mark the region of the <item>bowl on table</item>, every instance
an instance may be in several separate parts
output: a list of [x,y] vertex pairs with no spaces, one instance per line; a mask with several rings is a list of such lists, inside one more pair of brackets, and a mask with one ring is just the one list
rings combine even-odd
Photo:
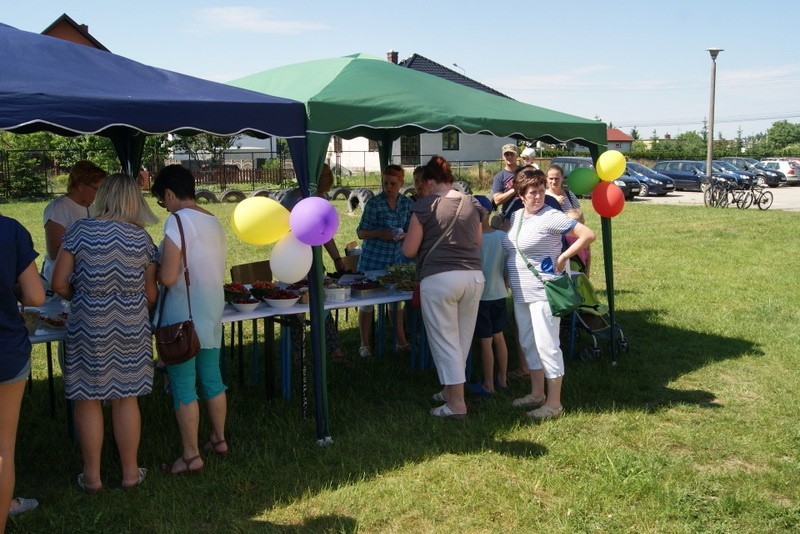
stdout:
[[224,298],[225,302],[230,303],[238,299],[250,298],[251,294],[250,292],[243,284],[237,283],[223,284]]
[[275,298],[265,298],[264,300],[269,306],[280,309],[285,308],[289,308],[295,305],[298,301],[300,297],[296,296],[292,298],[273,299]]
[[331,287],[324,287],[325,302],[345,302],[351,298],[351,288],[348,286],[333,286]]
[[232,304],[236,310],[242,313],[246,313],[254,311],[259,305],[261,301],[254,299],[248,299],[243,298],[232,301],[231,305]]

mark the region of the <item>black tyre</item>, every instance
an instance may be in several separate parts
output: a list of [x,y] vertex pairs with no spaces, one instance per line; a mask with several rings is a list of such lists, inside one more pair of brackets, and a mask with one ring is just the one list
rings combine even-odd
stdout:
[[753,201],[753,197],[750,192],[746,192],[740,196],[737,200],[736,205],[739,209],[748,209],[752,205]]
[[246,198],[245,193],[239,190],[234,189],[230,189],[223,192],[220,197],[220,202],[231,203],[236,203],[240,202]]
[[647,197],[649,194],[649,187],[645,183],[641,183],[639,194],[640,197]]
[[758,198],[758,208],[761,210],[767,210],[772,205],[773,201],[773,196],[772,192],[768,191],[764,191]]
[[331,200],[336,200],[341,197],[341,198],[346,200],[351,194],[351,190],[346,187],[335,187],[330,191],[329,195]]
[[467,182],[462,180],[458,180],[453,183],[453,188],[462,193],[469,195],[473,194],[470,184]]
[[264,197],[271,198],[271,190],[263,189],[259,189],[250,193],[249,197]]
[[195,198],[198,203],[218,203],[219,201],[215,194],[208,190],[198,190],[195,194]]

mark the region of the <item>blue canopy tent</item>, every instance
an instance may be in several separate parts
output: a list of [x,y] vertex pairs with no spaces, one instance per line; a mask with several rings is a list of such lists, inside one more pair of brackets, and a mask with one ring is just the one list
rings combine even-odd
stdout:
[[[178,133],[184,135],[203,133],[225,136],[244,134],[262,138],[271,136],[287,138],[296,174],[304,196],[308,196],[308,167],[306,157],[306,119],[304,105],[294,100],[275,97],[148,66],[108,52],[0,24],[0,130],[22,133],[45,131],[67,136],[91,134],[107,137],[113,142],[123,167],[130,175],[139,168],[145,137],[152,134]],[[323,426],[321,381],[315,381],[317,439],[327,434]],[[312,355],[315,368],[320,369],[321,352],[317,346]],[[312,297],[319,288],[311,287]]]

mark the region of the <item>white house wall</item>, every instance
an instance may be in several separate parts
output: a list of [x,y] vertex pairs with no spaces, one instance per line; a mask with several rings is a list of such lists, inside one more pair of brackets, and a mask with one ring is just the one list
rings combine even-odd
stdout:
[[[510,138],[500,138],[488,135],[472,134],[459,134],[459,150],[442,150],[442,133],[420,134],[420,161],[416,164],[424,164],[433,155],[440,155],[451,161],[462,161],[466,162],[483,161],[499,161],[501,158],[500,151],[503,144],[516,142]],[[342,152],[338,156],[333,150],[333,139],[329,145],[327,156],[328,162],[333,165],[339,164],[343,167],[355,172],[377,172],[380,168],[379,155],[377,151],[369,152],[369,141],[365,138],[357,138],[350,140],[342,140]],[[393,143],[392,152],[392,162],[400,164],[401,142],[398,140]]]

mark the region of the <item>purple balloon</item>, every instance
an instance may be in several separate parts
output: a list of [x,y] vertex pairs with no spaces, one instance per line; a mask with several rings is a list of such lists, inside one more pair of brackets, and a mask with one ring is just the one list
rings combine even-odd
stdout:
[[292,208],[289,219],[290,230],[296,239],[305,244],[312,246],[322,245],[334,237],[339,227],[339,219],[337,211],[331,203],[321,197],[309,197],[301,200]]

